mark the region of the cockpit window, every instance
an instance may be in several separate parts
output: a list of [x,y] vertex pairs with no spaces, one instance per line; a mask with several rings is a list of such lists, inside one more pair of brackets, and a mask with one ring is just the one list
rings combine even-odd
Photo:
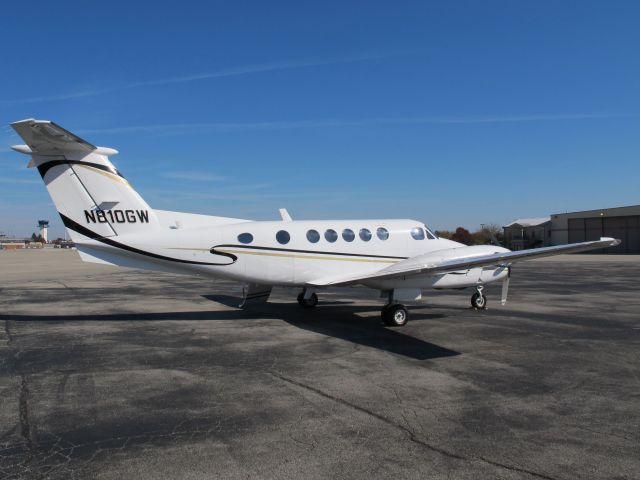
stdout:
[[428,239],[437,239],[437,237],[426,225],[424,226],[427,236]]
[[414,227],[416,228],[411,229],[411,236],[416,240],[424,240],[425,238],[425,234],[423,229],[418,227]]

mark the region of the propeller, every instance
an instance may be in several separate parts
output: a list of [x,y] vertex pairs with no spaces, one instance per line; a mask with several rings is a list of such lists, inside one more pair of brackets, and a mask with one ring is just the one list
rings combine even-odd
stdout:
[[511,266],[507,266],[507,275],[502,284],[501,305],[505,305],[507,300],[509,285],[511,273]]
[[495,246],[502,246],[498,240],[494,233],[487,230],[487,231],[490,235],[490,243]]

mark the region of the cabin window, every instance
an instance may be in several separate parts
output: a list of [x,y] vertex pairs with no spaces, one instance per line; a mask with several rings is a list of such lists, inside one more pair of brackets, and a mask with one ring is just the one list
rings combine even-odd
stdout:
[[416,240],[424,240],[425,238],[425,234],[423,229],[418,227],[411,229],[411,236]]
[[360,239],[366,242],[367,242],[372,238],[372,234],[371,231],[365,228],[363,228],[359,230],[359,235]]
[[276,237],[277,241],[281,244],[285,244],[289,243],[290,239],[290,235],[287,231],[281,230],[276,233]]
[[320,239],[320,235],[318,231],[311,229],[312,230],[308,230],[306,236],[309,242],[313,243],[317,243]]
[[240,243],[247,244],[253,242],[253,235],[250,233],[240,233],[237,238]]
[[352,242],[355,238],[355,234],[353,230],[349,229],[344,229],[342,232],[342,237],[345,241],[350,242]]
[[331,243],[333,243],[338,239],[338,235],[336,231],[332,229],[327,229],[325,232],[324,236],[327,241]]
[[376,232],[377,236],[380,240],[387,240],[389,237],[389,233],[387,229],[383,227],[379,227]]

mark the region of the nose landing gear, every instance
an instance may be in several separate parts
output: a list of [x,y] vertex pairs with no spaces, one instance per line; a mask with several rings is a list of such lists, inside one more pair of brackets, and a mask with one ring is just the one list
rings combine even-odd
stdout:
[[487,301],[486,297],[483,293],[483,286],[479,284],[476,288],[476,292],[472,295],[471,300],[471,304],[473,308],[481,310],[486,309]]

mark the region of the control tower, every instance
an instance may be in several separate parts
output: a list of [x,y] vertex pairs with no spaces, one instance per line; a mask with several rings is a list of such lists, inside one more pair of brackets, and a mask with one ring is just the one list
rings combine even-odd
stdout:
[[39,220],[38,223],[40,234],[40,235],[44,240],[45,243],[48,242],[47,232],[48,232],[49,221],[47,220]]

